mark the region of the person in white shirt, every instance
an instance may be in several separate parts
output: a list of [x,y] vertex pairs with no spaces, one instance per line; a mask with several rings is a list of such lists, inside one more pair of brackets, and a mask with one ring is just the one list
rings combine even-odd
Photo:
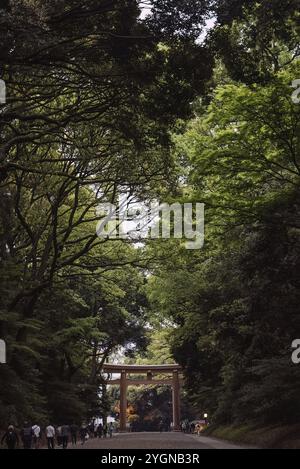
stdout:
[[32,428],[33,433],[33,437],[34,447],[35,449],[39,449],[40,436],[41,430],[39,426],[38,425],[34,425]]
[[54,427],[50,424],[46,427],[46,435],[47,439],[48,449],[53,449],[55,448],[54,439],[55,435],[55,431]]

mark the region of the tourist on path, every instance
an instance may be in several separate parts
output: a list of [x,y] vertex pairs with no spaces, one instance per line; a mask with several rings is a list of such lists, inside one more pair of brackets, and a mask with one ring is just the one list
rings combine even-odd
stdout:
[[68,425],[64,425],[61,427],[61,431],[62,443],[63,449],[67,449],[68,445],[70,431],[70,427]]
[[61,446],[62,444],[62,427],[63,426],[59,425],[56,430],[56,434],[57,442],[58,446]]
[[5,442],[8,449],[15,449],[16,445],[19,445],[19,439],[17,434],[12,425],[11,424],[8,428],[8,429],[1,439],[1,445]]
[[93,435],[95,430],[95,424],[93,421],[88,427],[88,431],[90,435]]
[[48,449],[54,449],[55,447],[55,443],[54,439],[55,435],[55,429],[50,423],[46,428],[46,435],[48,447]]
[[71,439],[72,445],[76,445],[77,444],[77,440],[78,426],[76,424],[72,424],[70,427]]
[[83,425],[82,425],[79,431],[81,441],[81,445],[84,445],[87,438],[88,433],[87,428]]
[[36,425],[32,426],[33,434],[33,439],[34,447],[35,449],[39,449],[40,438],[41,430],[40,426]]
[[21,431],[21,437],[23,444],[24,449],[31,449],[32,444],[32,440],[34,436],[34,431],[33,433],[32,426],[27,422],[25,422],[22,430]]
[[108,427],[108,432],[111,439],[113,435],[113,424],[111,421]]
[[199,424],[197,424],[195,428],[195,430],[198,436],[200,436],[201,432],[201,425]]
[[98,426],[97,431],[98,438],[102,438],[103,432],[103,426],[101,422]]

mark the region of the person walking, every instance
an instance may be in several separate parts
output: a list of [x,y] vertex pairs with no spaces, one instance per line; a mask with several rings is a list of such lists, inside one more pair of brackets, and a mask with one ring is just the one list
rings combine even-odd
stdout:
[[113,434],[113,424],[114,423],[110,422],[108,428],[109,437],[112,438]]
[[64,425],[61,427],[61,431],[62,443],[63,449],[67,449],[68,445],[69,436],[70,432],[70,427],[68,425]]
[[201,432],[201,425],[199,424],[197,424],[195,428],[195,430],[198,436],[200,436]]
[[57,444],[58,446],[62,446],[62,427],[63,426],[59,425],[56,430],[56,434]]
[[5,442],[8,449],[15,449],[16,445],[18,446],[19,444],[19,438],[17,434],[12,425],[11,424],[8,428],[8,429],[3,436],[1,440],[1,445]]
[[24,449],[31,449],[32,445],[32,441],[34,434],[32,427],[28,422],[25,422],[23,427],[21,431],[21,437],[23,444]]
[[107,434],[108,430],[107,424],[104,424],[103,427],[103,434],[104,438],[107,438]]
[[33,441],[34,447],[35,449],[39,449],[40,438],[41,430],[40,426],[36,425],[32,426],[33,436]]
[[48,449],[55,449],[55,442],[54,438],[55,436],[55,429],[50,423],[46,428],[46,434]]
[[84,445],[86,440],[86,438],[88,434],[87,428],[82,424],[82,425],[79,431],[81,441],[81,445]]
[[91,437],[94,433],[95,429],[95,423],[94,421],[88,426],[88,430]]
[[158,428],[159,426],[159,432],[162,433],[164,429],[164,424],[163,419],[160,419],[159,424]]
[[77,438],[78,428],[76,424],[72,424],[70,427],[71,441],[71,442],[73,446],[77,444]]
[[97,430],[97,432],[98,438],[102,438],[103,434],[103,427],[102,423],[99,423]]

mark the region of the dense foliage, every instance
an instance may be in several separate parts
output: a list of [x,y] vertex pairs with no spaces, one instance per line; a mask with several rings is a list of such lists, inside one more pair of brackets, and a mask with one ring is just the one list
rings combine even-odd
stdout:
[[[99,391],[102,365],[110,353],[120,346],[126,351],[145,346],[144,332],[146,300],[142,287],[149,258],[126,242],[97,238],[96,226],[102,215],[98,208],[102,202],[116,202],[121,191],[139,194],[162,190],[172,167],[170,152],[170,130],[178,117],[186,117],[190,111],[189,103],[203,88],[212,66],[209,52],[194,43],[195,32],[203,23],[192,11],[196,1],[183,11],[187,22],[179,33],[176,26],[181,11],[180,2],[173,1],[159,6],[154,1],[152,17],[142,21],[140,5],[135,1],[68,1],[10,0],[0,5],[1,78],[6,82],[7,98],[0,111],[0,196],[0,290],[1,294],[0,335],[7,343],[7,364],[0,367],[0,425],[13,421],[20,424],[23,419],[60,422],[80,421],[101,413],[104,404]],[[173,19],[165,12],[170,8],[177,12]],[[186,27],[194,25],[190,33]]]
[[[239,62],[239,55],[231,56],[232,64],[228,63],[229,55],[219,55],[208,99],[195,104],[195,118],[188,124],[184,136],[175,136],[176,150],[181,173],[185,174],[190,188],[182,188],[192,200],[206,202],[206,242],[203,251],[189,253],[175,243],[166,263],[157,265],[149,287],[153,310],[163,318],[171,318],[177,326],[173,334],[173,352],[176,360],[184,366],[189,395],[196,408],[208,411],[214,422],[224,424],[255,422],[268,423],[299,422],[300,414],[299,400],[300,380],[299,368],[291,361],[292,341],[300,335],[299,308],[299,282],[300,254],[299,250],[300,116],[300,107],[292,99],[292,83],[300,74],[298,51],[299,44],[291,43],[291,37],[296,38],[295,12],[292,8],[279,17],[278,2],[253,2],[253,8],[237,11],[235,19],[220,21],[212,35],[214,40],[225,31],[228,38],[234,31],[245,36],[240,48],[247,46],[248,53],[243,58],[246,63]],[[268,64],[265,60],[265,49],[261,50],[249,41],[255,38],[244,28],[251,21],[254,33],[258,33],[257,24],[265,3],[274,5],[274,23],[265,17],[265,34],[272,33],[275,54],[270,54]],[[266,64],[268,74],[258,74],[257,64]],[[163,244],[159,248],[161,255],[168,247]],[[255,73],[249,81],[249,70]],[[238,66],[243,73],[236,74]]]

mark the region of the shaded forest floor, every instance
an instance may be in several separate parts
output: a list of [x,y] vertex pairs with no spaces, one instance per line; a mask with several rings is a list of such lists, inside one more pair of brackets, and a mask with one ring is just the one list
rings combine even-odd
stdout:
[[239,443],[253,445],[260,448],[267,448],[274,449],[278,448],[285,449],[300,449],[300,424],[295,425],[275,426],[258,427],[253,425],[235,426],[212,427],[206,431],[206,435],[211,436],[236,443]]

